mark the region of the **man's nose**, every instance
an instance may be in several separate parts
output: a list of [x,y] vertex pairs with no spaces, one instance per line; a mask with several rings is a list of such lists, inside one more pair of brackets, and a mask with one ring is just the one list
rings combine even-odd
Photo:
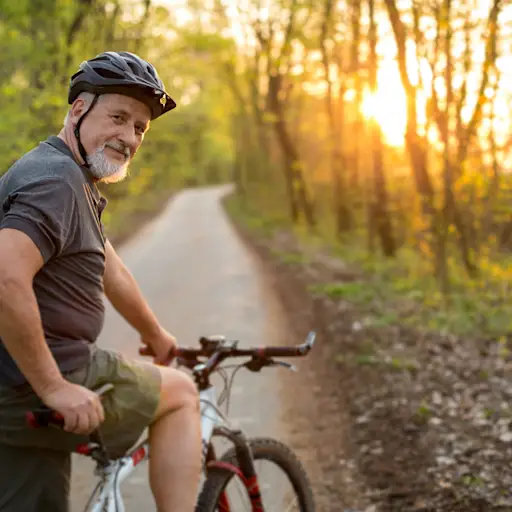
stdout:
[[134,153],[138,143],[137,135],[134,128],[132,127],[124,130],[122,134],[117,138],[129,151],[131,156]]

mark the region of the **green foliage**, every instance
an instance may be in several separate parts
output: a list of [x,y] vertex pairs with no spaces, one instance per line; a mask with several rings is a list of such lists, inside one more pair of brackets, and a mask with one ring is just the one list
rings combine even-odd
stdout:
[[418,370],[418,366],[415,362],[402,358],[397,357],[393,357],[387,362],[390,368],[396,371],[404,371],[404,370],[413,372]]
[[311,291],[324,294],[334,299],[341,299],[341,298],[353,301],[357,303],[363,304],[371,302],[375,297],[375,291],[368,287],[367,283],[354,281],[355,282],[330,283],[312,286]]
[[379,319],[374,324],[379,325],[400,322],[439,331],[464,335],[485,335],[498,336],[512,332],[512,307],[510,285],[510,263],[508,258],[501,255],[494,256],[492,261],[486,260],[481,263],[482,272],[478,279],[469,280],[463,269],[452,261],[452,292],[449,298],[443,297],[431,272],[428,262],[415,251],[403,247],[395,260],[384,260],[377,258],[371,258],[363,251],[347,246],[336,246],[336,253],[345,260],[357,264],[367,272],[367,279],[363,282],[368,294],[375,296],[372,305]]
[[355,356],[354,360],[356,364],[364,366],[365,365],[371,365],[369,366],[377,365],[381,362],[379,360],[375,355],[371,354],[361,354],[356,356]]
[[467,475],[463,475],[461,478],[462,483],[467,486],[470,487],[484,488],[486,483],[485,484],[485,480],[481,477],[476,475],[469,474]]
[[424,400],[423,400],[419,406],[416,412],[416,416],[420,421],[425,423],[426,422],[432,417],[433,413],[428,403]]
[[[238,221],[243,223],[249,230],[266,236],[270,236],[281,229],[285,229],[290,227],[289,219],[281,214],[268,211],[266,216],[262,216],[257,205],[253,204],[249,201],[240,201],[240,198],[235,194],[227,198],[224,204],[229,214]],[[294,255],[297,253],[290,253],[276,252],[276,256],[289,263],[307,262],[308,258],[304,255]]]

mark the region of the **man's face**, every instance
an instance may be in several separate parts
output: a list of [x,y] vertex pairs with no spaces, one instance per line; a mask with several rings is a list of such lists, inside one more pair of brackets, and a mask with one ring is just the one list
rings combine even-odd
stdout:
[[149,126],[151,116],[150,109],[143,103],[133,98],[117,94],[106,94],[100,96],[99,100],[85,119],[80,130],[81,140],[87,154],[91,172],[96,179],[107,182],[117,182],[125,178],[129,163],[136,153]]

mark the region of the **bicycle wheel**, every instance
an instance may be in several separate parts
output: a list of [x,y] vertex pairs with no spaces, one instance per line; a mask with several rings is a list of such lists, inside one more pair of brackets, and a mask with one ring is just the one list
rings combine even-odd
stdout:
[[[248,439],[253,454],[255,467],[265,512],[315,512],[313,496],[308,478],[302,465],[293,452],[284,444],[276,440],[265,438]],[[209,471],[198,500],[196,512],[225,512],[223,508],[218,504],[223,492],[229,503],[229,512],[239,512],[252,511],[246,488],[239,478],[226,468],[213,467]],[[221,461],[236,464],[236,456],[233,447],[222,456]],[[281,478],[275,479],[276,470],[281,473]]]

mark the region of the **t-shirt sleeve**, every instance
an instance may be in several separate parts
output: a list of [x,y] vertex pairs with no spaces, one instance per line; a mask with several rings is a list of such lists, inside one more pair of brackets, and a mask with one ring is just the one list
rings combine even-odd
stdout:
[[5,213],[1,223],[0,228],[9,228],[21,231],[30,237],[39,249],[45,262],[51,258],[60,254],[71,240],[77,227],[76,210],[77,202],[76,193],[68,182],[59,178],[46,178],[25,184],[10,194],[2,206]]

